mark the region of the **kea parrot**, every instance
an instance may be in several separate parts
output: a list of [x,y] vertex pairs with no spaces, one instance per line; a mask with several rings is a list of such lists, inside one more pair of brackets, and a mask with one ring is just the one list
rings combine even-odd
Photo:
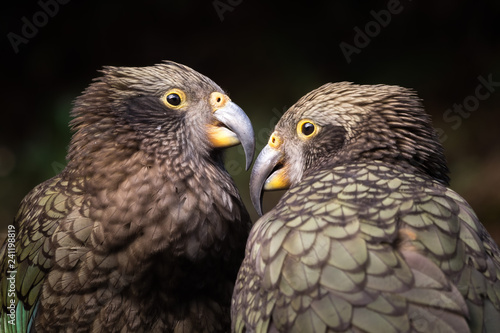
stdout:
[[261,214],[262,190],[288,189],[275,207],[259,219],[251,230],[243,263],[238,275],[232,301],[232,331],[239,332],[367,332],[376,333],[409,332],[500,332],[500,256],[498,247],[465,200],[448,187],[449,177],[442,146],[421,101],[413,90],[390,85],[360,85],[343,82],[326,84],[306,95],[284,113],[254,164],[250,180],[250,193],[255,208]]
[[230,330],[230,306],[234,284],[244,253],[251,222],[235,184],[223,165],[223,148],[241,143],[245,153],[247,170],[253,158],[254,136],[250,120],[217,84],[207,77],[183,65],[167,61],[150,67],[104,67],[101,74],[76,100],[72,111],[74,132],[68,150],[67,165],[61,173],[34,188],[24,199],[14,220],[15,252],[5,244],[2,249],[0,292],[1,311],[0,332],[226,332]]

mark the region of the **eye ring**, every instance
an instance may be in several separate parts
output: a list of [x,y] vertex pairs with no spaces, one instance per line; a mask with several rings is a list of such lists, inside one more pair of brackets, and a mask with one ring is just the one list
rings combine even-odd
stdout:
[[318,133],[319,127],[312,121],[308,119],[304,119],[298,122],[296,130],[300,138],[305,139],[309,139],[313,137]]
[[185,94],[182,90],[175,88],[168,91],[163,95],[162,100],[164,104],[168,107],[172,109],[179,109],[185,106],[186,100],[186,96]]

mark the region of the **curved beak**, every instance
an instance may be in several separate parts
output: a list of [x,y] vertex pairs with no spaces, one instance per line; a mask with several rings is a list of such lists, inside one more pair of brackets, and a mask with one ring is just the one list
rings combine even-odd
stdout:
[[230,100],[228,96],[220,93],[212,93],[211,98],[211,103],[214,117],[218,123],[209,125],[208,132],[209,139],[213,146],[220,148],[233,146],[241,143],[245,152],[246,164],[246,170],[248,170],[252,162],[254,156],[255,144],[254,134],[251,122],[245,113],[240,107]]
[[284,163],[284,154],[278,149],[274,148],[268,143],[262,150],[255,161],[250,178],[250,194],[253,205],[259,215],[262,216],[262,198],[263,190],[275,190],[286,189],[291,185],[287,173],[287,169]]

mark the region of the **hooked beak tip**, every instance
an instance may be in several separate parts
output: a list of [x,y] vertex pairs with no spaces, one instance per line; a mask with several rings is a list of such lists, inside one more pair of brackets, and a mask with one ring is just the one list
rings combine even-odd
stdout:
[[254,157],[255,147],[255,139],[252,125],[250,120],[243,110],[235,103],[229,100],[229,101],[225,103],[223,107],[214,111],[214,117],[228,128],[232,132],[234,133],[244,149],[246,162],[246,171],[250,168]]
[[250,196],[254,207],[259,215],[262,216],[262,199],[263,191],[266,190],[283,189],[289,184],[281,168],[272,174],[274,168],[283,158],[283,153],[279,150],[273,148],[268,145],[266,145],[259,154],[254,164],[250,179]]

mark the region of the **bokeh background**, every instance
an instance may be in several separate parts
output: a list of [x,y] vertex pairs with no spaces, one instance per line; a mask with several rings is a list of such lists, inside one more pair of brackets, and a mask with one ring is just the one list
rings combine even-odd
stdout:
[[[5,233],[15,214],[19,203],[32,187],[58,173],[65,165],[65,155],[71,135],[68,124],[72,102],[97,74],[102,65],[129,66],[148,66],[166,59],[183,63],[210,77],[229,92],[232,99],[246,111],[254,125],[259,153],[280,115],[305,93],[327,82],[344,80],[367,84],[397,84],[417,90],[441,135],[451,171],[451,187],[467,199],[495,239],[500,243],[500,109],[500,2],[448,0],[438,1],[314,1],[286,2],[235,0],[179,1],[133,1],[22,0],[5,2],[0,12],[1,38],[1,57],[0,178],[0,233]],[[227,155],[227,167],[234,176],[254,221],[256,217],[248,196],[249,172],[243,171],[244,159],[240,148],[231,148]],[[273,206],[281,193],[265,194],[264,210]],[[356,45],[361,46],[347,59],[339,45]],[[478,88],[481,83],[480,77],[494,82],[488,87]],[[367,27],[371,36],[363,40],[358,33]],[[383,26],[376,21],[374,14],[385,19]],[[380,12],[393,9],[390,19]],[[482,100],[475,99],[477,88],[482,95]],[[39,25],[30,30],[26,22]],[[465,111],[461,113],[453,112],[461,106]]]

